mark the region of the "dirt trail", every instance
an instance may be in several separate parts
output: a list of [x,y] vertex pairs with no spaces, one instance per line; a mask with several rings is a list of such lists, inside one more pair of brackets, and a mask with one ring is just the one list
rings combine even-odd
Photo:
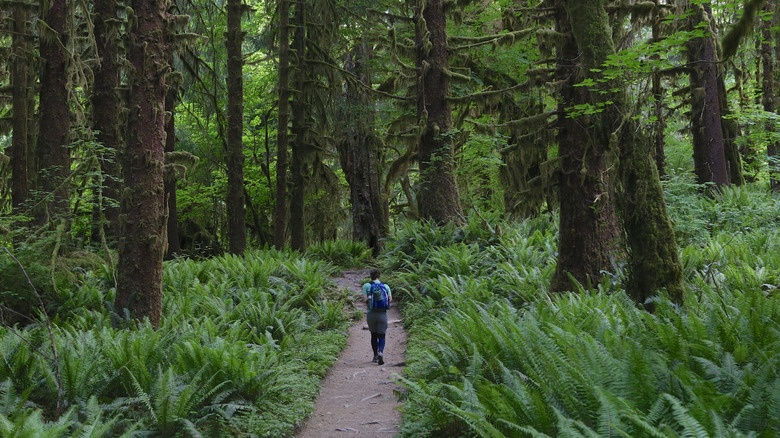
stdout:
[[[392,437],[400,432],[401,413],[397,408],[401,405],[394,392],[403,390],[396,382],[396,375],[401,375],[405,364],[406,334],[401,323],[400,313],[396,307],[391,307],[388,316],[389,321],[384,352],[385,364],[381,366],[371,361],[373,355],[370,344],[370,335],[365,322],[365,318],[352,324],[346,346],[339,359],[328,372],[322,383],[321,391],[316,401],[314,411],[309,419],[295,434],[295,438]],[[361,296],[362,281],[368,277],[368,270],[343,272],[342,276],[334,279],[339,289],[348,288],[357,297]],[[363,309],[363,298],[354,302]]]

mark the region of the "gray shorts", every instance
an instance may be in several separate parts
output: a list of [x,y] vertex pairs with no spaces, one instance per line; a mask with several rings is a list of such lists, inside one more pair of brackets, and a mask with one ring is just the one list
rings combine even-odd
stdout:
[[385,334],[388,326],[388,319],[387,312],[373,311],[367,311],[367,322],[370,332],[375,333],[381,334]]

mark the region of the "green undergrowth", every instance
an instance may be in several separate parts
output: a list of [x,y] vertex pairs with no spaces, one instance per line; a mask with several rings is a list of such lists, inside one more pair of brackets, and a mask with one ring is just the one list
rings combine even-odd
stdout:
[[[178,260],[165,263],[163,317],[157,331],[146,324],[131,324],[112,311],[113,290],[100,272],[85,275],[78,287],[60,291],[58,305],[51,309],[52,329],[51,336],[41,318],[36,323],[2,328],[0,337],[0,437],[38,437],[195,436],[214,437],[237,436],[288,436],[311,411],[321,378],[345,345],[349,314],[343,310],[349,301],[348,292],[337,290],[329,279],[338,271],[330,263],[292,253],[266,250],[248,252],[245,257],[224,256],[204,261]],[[57,356],[55,360],[51,342],[56,346]]]
[[[546,292],[555,263],[557,234],[555,217],[540,217],[515,225],[471,216],[467,226],[434,228],[425,224],[406,224],[387,244],[390,255],[381,261],[397,283],[393,291],[403,298],[404,323],[410,330],[405,376],[404,437],[772,437],[780,435],[780,234],[777,228],[779,200],[753,187],[727,189],[721,196],[703,201],[694,190],[676,192],[672,200],[689,204],[670,206],[678,231],[687,289],[685,306],[676,306],[659,293],[654,315],[640,309],[623,293],[624,272],[617,266],[600,283],[573,293],[551,296]],[[698,223],[695,234],[683,221]]]

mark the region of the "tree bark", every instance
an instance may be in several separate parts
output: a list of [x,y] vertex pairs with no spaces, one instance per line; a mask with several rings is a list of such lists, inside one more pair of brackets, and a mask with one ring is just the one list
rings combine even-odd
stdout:
[[244,164],[243,143],[243,67],[242,50],[243,34],[241,22],[242,12],[242,0],[227,0],[227,20],[226,47],[228,59],[227,66],[228,119],[227,146],[227,174],[228,178],[227,197],[227,208],[229,251],[233,254],[243,254],[246,248],[246,210],[244,200],[244,179],[243,168]]
[[[711,29],[708,25],[704,37],[693,38],[687,42],[688,60],[690,70],[691,106],[691,125],[693,137],[693,153],[695,173],[699,184],[714,183],[716,187],[731,184],[726,158],[718,80],[718,68],[714,41]],[[709,23],[706,10],[703,5],[689,5],[693,13],[690,18],[690,28],[695,29],[703,23]]]
[[419,127],[422,131],[419,144],[420,186],[418,197],[421,217],[439,224],[443,224],[453,221],[461,222],[462,214],[455,172],[451,106],[447,100],[451,93],[449,73],[449,55],[447,41],[446,19],[443,0],[414,0],[418,5],[415,9],[417,85],[417,114]]
[[[375,118],[374,101],[360,87],[347,82],[345,86],[345,112],[342,117],[345,128],[344,138],[339,145],[340,162],[350,189],[353,229],[353,240],[365,242],[376,257],[381,251],[383,238],[387,232],[382,205],[383,196],[380,181],[379,161],[377,156],[379,140],[374,132]],[[350,54],[346,63],[345,70],[352,73],[366,86],[371,87],[371,80],[368,64],[370,49],[366,42],[357,45]]]
[[[762,85],[762,104],[764,111],[772,113],[780,113],[775,103],[777,90],[775,86],[775,62],[780,63],[780,32],[774,32],[774,39],[772,29],[774,23],[765,19],[762,23],[762,30],[761,57],[763,70]],[[780,141],[773,140],[771,136],[767,146],[767,154],[769,161],[769,168],[770,188],[776,192],[780,192],[780,155]],[[773,12],[776,5],[776,0],[769,0],[764,8],[764,12],[769,15]],[[774,121],[765,122],[765,129],[772,134],[777,131]],[[780,23],[776,10],[773,21]],[[773,58],[773,40],[777,55]]]
[[290,246],[293,250],[304,251],[306,234],[304,212],[305,193],[304,166],[304,150],[307,140],[307,128],[306,124],[308,108],[307,102],[306,81],[308,74],[306,63],[306,1],[301,1],[296,4],[294,19],[295,30],[293,44],[297,62],[295,67],[294,82],[296,92],[293,97],[291,106],[292,114],[292,128],[293,136],[291,164],[292,192],[290,202]]
[[[601,84],[590,93],[590,103],[602,109],[591,122],[587,134],[589,139],[598,139],[599,143],[592,146],[593,151],[600,149],[607,153],[617,153],[619,159],[616,164],[619,190],[615,191],[617,204],[629,247],[629,279],[627,290],[634,300],[652,311],[653,304],[650,298],[665,288],[671,300],[682,304],[683,298],[682,271],[672,225],[667,212],[662,187],[653,154],[652,143],[638,135],[636,120],[628,110],[626,87],[615,80],[603,81],[599,73],[592,70],[602,66],[609,56],[615,53],[608,17],[601,0],[566,0],[566,11],[569,17],[578,17],[570,21],[573,34],[581,51],[582,70],[596,83]],[[607,174],[609,169],[603,168],[603,175]]]
[[619,251],[620,229],[611,199],[612,191],[607,160],[609,133],[608,127],[603,125],[598,115],[578,115],[567,114],[568,109],[579,105],[598,104],[598,93],[590,93],[586,87],[574,87],[589,74],[591,68],[599,67],[603,54],[596,55],[595,50],[606,51],[613,50],[611,36],[594,47],[582,46],[583,42],[574,39],[572,26],[575,21],[583,25],[592,24],[602,36],[605,17],[595,14],[594,7],[600,5],[592,0],[588,0],[584,10],[599,20],[594,23],[586,23],[581,15],[571,15],[571,1],[556,0],[556,27],[559,32],[568,36],[559,50],[556,71],[556,80],[567,81],[560,94],[559,111],[557,124],[560,165],[560,216],[558,261],[550,289],[555,292],[572,290],[576,285],[572,284],[570,278],[583,285],[599,280],[603,271],[612,271],[610,257],[615,258]]
[[135,17],[130,24],[129,59],[134,71],[130,95],[130,108],[126,149],[123,154],[124,189],[120,199],[121,235],[119,247],[118,282],[115,307],[118,312],[128,311],[131,317],[137,319],[148,318],[153,326],[157,327],[161,317],[163,260],[166,236],[165,232],[167,216],[164,207],[163,173],[164,161],[166,76],[169,71],[164,33],[165,4],[157,0],[135,0],[131,2]]
[[93,208],[93,226],[91,238],[92,242],[100,242],[102,230],[107,240],[115,241],[119,234],[119,211],[118,202],[120,186],[119,182],[120,174],[118,155],[122,148],[122,139],[120,134],[122,105],[117,90],[120,83],[119,46],[119,33],[121,24],[117,16],[117,0],[93,0],[93,6],[95,39],[100,63],[96,68],[91,100],[92,108],[92,127],[97,132],[96,139],[104,149],[99,158],[102,176],[101,190],[102,198],[96,202]]
[[67,218],[69,212],[70,192],[67,180],[70,175],[71,160],[68,145],[68,137],[70,126],[69,93],[67,86],[68,81],[65,48],[68,44],[68,37],[65,31],[66,25],[67,2],[63,0],[48,1],[48,8],[42,14],[43,20],[51,29],[52,34],[40,40],[40,54],[43,61],[40,82],[39,117],[39,131],[37,147],[39,179],[39,188],[47,198],[39,203],[39,207],[33,212],[36,224],[45,225],[56,219]]
[[[652,137],[654,145],[654,156],[659,175],[664,175],[666,171],[665,141],[666,119],[664,111],[665,107],[664,102],[664,89],[662,85],[662,77],[660,72],[653,72],[652,77],[652,91],[654,102],[654,106],[653,110],[654,120],[652,124]],[[661,21],[662,17],[660,11],[659,0],[654,0],[655,8],[653,13],[652,34],[652,38],[653,42],[660,42],[662,38],[661,35]],[[654,58],[659,59],[660,55]]]
[[278,0],[279,26],[279,62],[278,85],[278,112],[276,176],[274,222],[274,234],[273,243],[275,248],[282,249],[286,243],[287,215],[287,182],[289,133],[288,129],[289,117],[289,98],[290,94],[289,83],[289,0]]
[[10,152],[12,173],[12,207],[14,215],[23,213],[29,192],[28,157],[29,151],[28,146],[30,69],[28,60],[31,55],[27,26],[28,14],[23,8],[18,7],[13,10],[13,36],[12,40],[13,62],[11,71],[13,117],[13,128],[12,147]]
[[[166,230],[166,246],[164,259],[171,259],[182,251],[179,233],[179,225],[177,201],[177,172],[172,166],[166,165],[163,173],[164,183],[164,194],[165,210],[168,215]],[[169,79],[167,82],[167,88],[165,100],[165,110],[168,117],[165,128],[165,141],[164,152],[167,154],[174,152],[176,143],[175,130],[176,113],[175,110],[179,86],[177,82]],[[172,66],[173,62],[172,53],[168,53],[168,61]]]

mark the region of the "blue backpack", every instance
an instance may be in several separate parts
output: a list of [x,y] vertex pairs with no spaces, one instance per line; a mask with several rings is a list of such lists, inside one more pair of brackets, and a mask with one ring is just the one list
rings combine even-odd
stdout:
[[369,309],[374,310],[386,310],[390,308],[390,304],[386,286],[381,283],[371,283],[368,302],[369,304]]

